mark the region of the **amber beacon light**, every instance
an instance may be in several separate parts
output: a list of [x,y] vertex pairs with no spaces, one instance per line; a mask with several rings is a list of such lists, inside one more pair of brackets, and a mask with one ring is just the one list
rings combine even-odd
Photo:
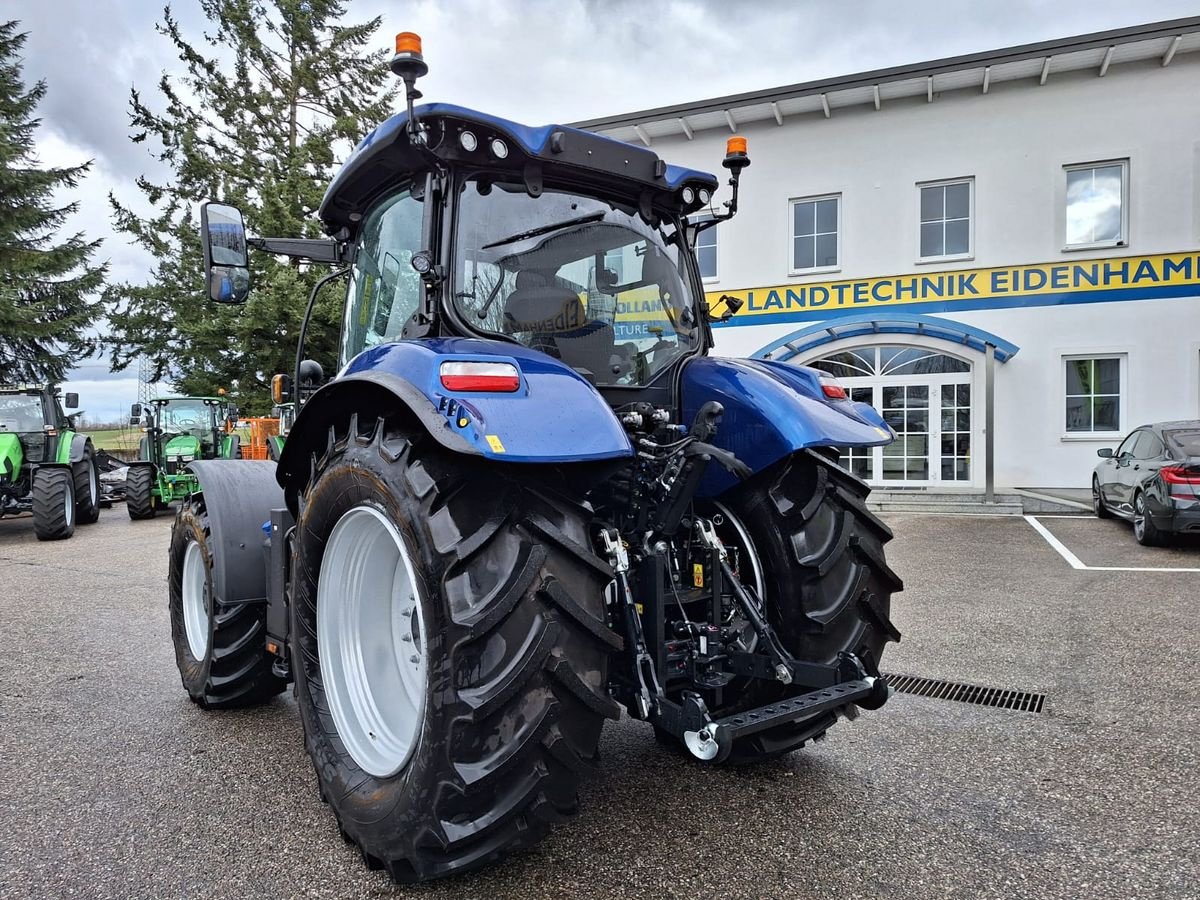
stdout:
[[399,32],[395,38],[395,54],[390,65],[393,72],[409,84],[428,73],[428,67],[423,58],[421,37],[414,32]]

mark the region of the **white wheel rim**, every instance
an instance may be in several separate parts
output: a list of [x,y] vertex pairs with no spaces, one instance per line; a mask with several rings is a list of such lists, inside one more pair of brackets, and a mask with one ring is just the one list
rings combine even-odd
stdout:
[[372,776],[389,777],[403,769],[415,745],[423,717],[426,685],[425,629],[414,566],[402,537],[389,519],[374,506],[358,506],[345,513],[334,526],[325,548],[317,590],[317,630],[320,669],[327,702],[341,741],[357,765]]
[[68,489],[64,491],[64,520],[68,528],[74,523],[75,505],[74,492],[68,485]]
[[196,660],[203,660],[207,653],[209,637],[209,612],[205,601],[206,577],[206,568],[204,558],[198,542],[190,541],[185,552],[182,576],[182,605],[185,634],[191,654]]
[[89,464],[89,477],[90,503],[91,507],[95,507],[97,502],[98,486],[98,477],[96,468],[94,464]]

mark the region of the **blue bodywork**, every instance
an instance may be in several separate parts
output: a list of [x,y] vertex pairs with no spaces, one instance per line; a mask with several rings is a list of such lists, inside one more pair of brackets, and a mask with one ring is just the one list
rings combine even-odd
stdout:
[[[682,381],[683,421],[689,424],[705,401],[716,400],[724,406],[724,417],[713,443],[730,451],[757,473],[793,452],[808,447],[859,447],[884,445],[895,439],[892,431],[876,410],[867,404],[827,398],[823,393],[818,370],[769,361],[705,357],[692,360],[685,368]],[[737,479],[720,466],[709,465],[700,489],[700,496],[714,496],[734,485]]]
[[[472,338],[438,338],[384,344],[368,349],[353,359],[338,377],[304,406],[292,434],[305,433],[314,418],[324,418],[343,403],[342,395],[364,381],[387,390],[415,412],[436,439],[454,451],[515,463],[569,463],[626,458],[634,455],[630,440],[603,396],[588,381],[558,360],[519,345]],[[730,451],[757,473],[799,448],[830,446],[871,446],[889,443],[895,435],[869,405],[825,397],[816,370],[767,361],[698,357],[686,363],[682,379],[683,423],[690,423],[703,403],[714,399],[725,407],[724,419],[714,443]],[[520,372],[520,387],[516,392],[456,392],[447,390],[439,381],[442,362],[472,360],[512,363]],[[700,489],[703,496],[716,495],[736,483],[733,475],[713,465]]]
[[[440,428],[466,441],[467,448],[457,448],[499,461],[557,463],[593,461],[633,456],[633,450],[627,435],[600,393],[574,370],[543,353],[515,344],[469,338],[439,338],[384,344],[363,351],[349,363],[337,381],[370,375],[399,378],[416,389],[440,420]],[[521,384],[516,392],[452,392],[441,386],[440,367],[444,361],[471,361],[510,362],[519,369]]]

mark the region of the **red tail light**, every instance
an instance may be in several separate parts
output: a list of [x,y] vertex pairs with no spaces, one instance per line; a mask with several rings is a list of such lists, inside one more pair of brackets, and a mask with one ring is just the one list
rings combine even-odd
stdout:
[[442,386],[448,390],[459,392],[516,392],[521,384],[518,369],[510,363],[463,361],[460,362],[443,362],[440,367],[440,379]]
[[[1160,476],[1167,485],[1171,497],[1178,499],[1191,500],[1200,499],[1200,469],[1181,466],[1167,466],[1160,469]],[[1190,493],[1184,486],[1191,487]]]
[[843,400],[847,398],[847,394],[843,386],[831,377],[824,376],[820,378],[822,390],[826,397],[832,399]]

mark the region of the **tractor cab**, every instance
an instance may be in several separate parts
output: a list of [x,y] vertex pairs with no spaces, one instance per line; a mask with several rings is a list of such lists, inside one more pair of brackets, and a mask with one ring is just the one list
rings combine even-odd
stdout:
[[187,463],[197,459],[219,458],[228,439],[230,416],[229,403],[222,397],[176,397],[153,399],[145,410],[147,418],[147,437],[143,442],[143,458],[155,460],[171,474],[183,471]]

